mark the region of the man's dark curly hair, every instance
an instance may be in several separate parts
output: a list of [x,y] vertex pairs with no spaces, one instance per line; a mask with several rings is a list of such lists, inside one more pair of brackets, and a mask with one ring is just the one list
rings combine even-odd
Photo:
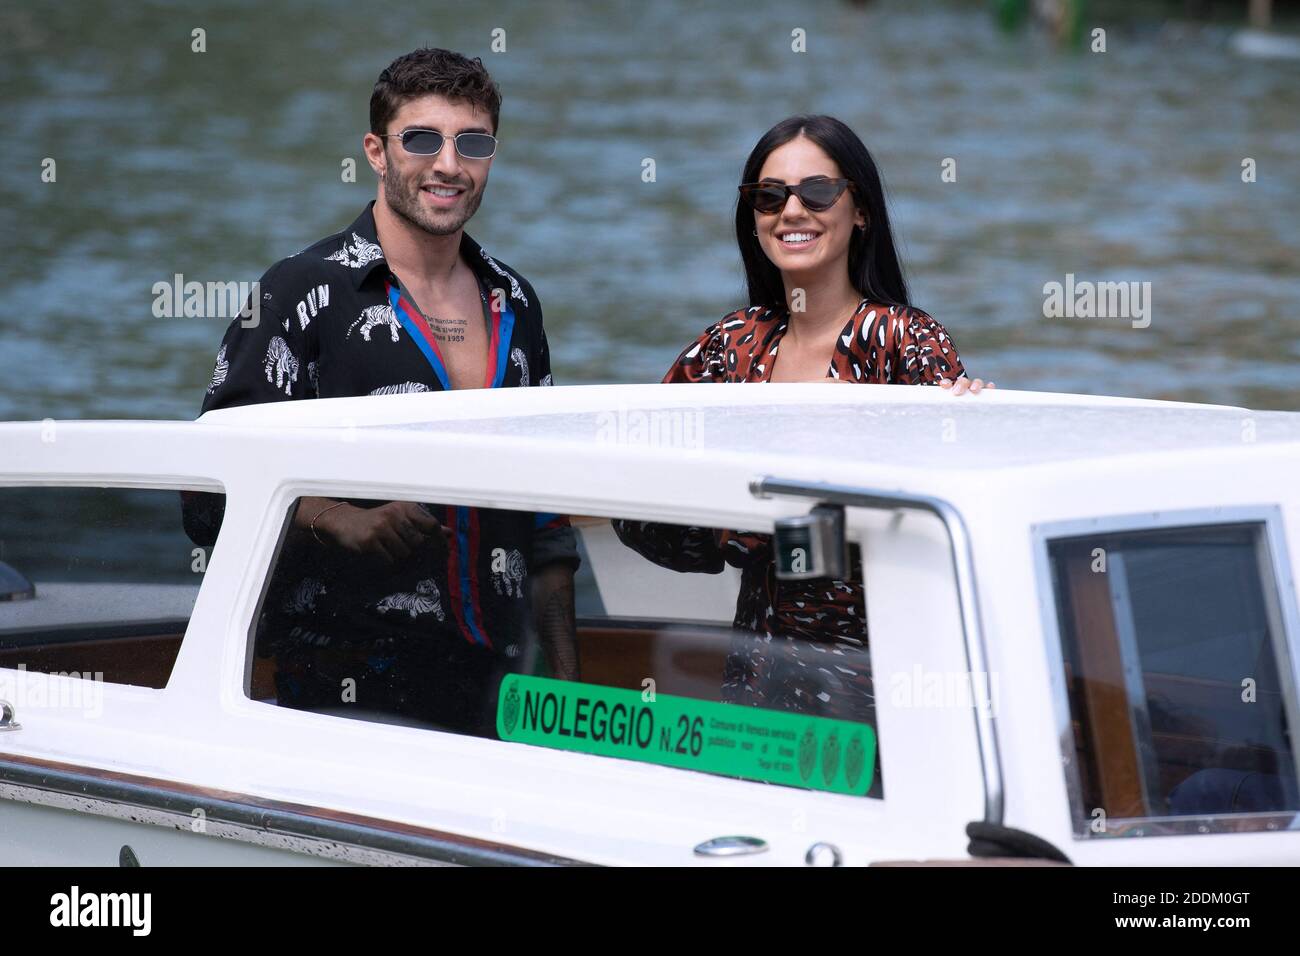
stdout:
[[425,47],[396,58],[378,77],[370,101],[370,130],[376,134],[388,133],[387,126],[401,106],[412,98],[432,94],[470,103],[490,114],[494,134],[498,125],[501,99],[499,89],[479,58],[470,59],[454,51]]

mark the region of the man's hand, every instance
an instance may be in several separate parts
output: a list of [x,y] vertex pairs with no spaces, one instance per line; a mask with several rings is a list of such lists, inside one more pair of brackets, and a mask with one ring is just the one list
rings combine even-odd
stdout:
[[444,526],[418,503],[401,501],[366,510],[346,503],[332,508],[328,502],[323,507],[329,509],[312,511],[317,517],[315,527],[318,536],[356,554],[375,555],[391,565],[428,546],[445,554],[452,531]]

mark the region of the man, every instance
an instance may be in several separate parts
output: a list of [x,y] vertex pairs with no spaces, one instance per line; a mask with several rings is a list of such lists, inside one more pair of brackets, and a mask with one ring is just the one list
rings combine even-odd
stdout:
[[[489,387],[552,385],[549,353],[536,292],[521,275],[494,259],[463,231],[482,200],[495,150],[500,94],[481,61],[442,49],[420,49],[396,59],[380,75],[370,100],[370,132],[363,138],[366,156],[379,181],[376,198],[348,228],[273,266],[260,281],[260,321],[252,329],[233,321],[220,348],[203,411],[258,402]],[[496,683],[526,655],[523,633],[534,627],[554,677],[577,678],[573,577],[578,561],[574,534],[564,517],[403,502],[353,502],[311,497],[299,501],[258,629],[257,651],[276,656],[279,702],[310,708],[338,705],[340,684],[354,677],[357,704],[473,732],[492,733]],[[186,504],[187,527],[196,539],[213,539],[218,518],[192,497]],[[520,574],[526,574],[532,605],[529,613]]]

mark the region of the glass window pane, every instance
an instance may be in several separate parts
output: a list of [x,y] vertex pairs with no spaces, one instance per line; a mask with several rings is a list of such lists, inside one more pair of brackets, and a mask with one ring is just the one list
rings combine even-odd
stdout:
[[1291,702],[1272,577],[1261,524],[1116,533],[1056,540],[1049,544],[1086,818],[1101,810],[1111,819],[1289,811],[1300,809],[1295,763],[1289,735]]
[[[304,498],[292,507],[256,622],[248,692],[253,698],[320,713],[512,740],[838,792],[881,794],[859,551],[853,546],[850,581],[774,582],[767,534],[427,503]],[[634,730],[644,738],[622,749],[609,741],[616,721],[654,709]]]
[[[198,493],[143,489],[46,487],[40,488],[0,488],[0,661],[0,668],[80,676],[110,682],[157,688],[166,686],[196,599],[209,552],[188,537],[182,499],[196,500]],[[207,501],[224,502],[223,495],[204,492]]]

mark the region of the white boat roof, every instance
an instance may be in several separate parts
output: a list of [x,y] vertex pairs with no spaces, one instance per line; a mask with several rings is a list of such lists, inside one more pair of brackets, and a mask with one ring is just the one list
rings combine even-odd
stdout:
[[723,454],[755,457],[770,467],[774,459],[873,465],[878,468],[963,470],[1018,467],[1172,451],[1212,451],[1216,454],[1265,445],[1290,445],[1300,456],[1300,412],[1257,411],[1236,407],[1101,396],[1003,390],[956,396],[936,387],[766,383],[762,385],[610,385],[480,390],[285,402],[213,411],[198,419],[203,424],[257,429],[300,428],[387,430],[482,437],[515,442],[589,446],[607,441],[661,452],[666,456]]

